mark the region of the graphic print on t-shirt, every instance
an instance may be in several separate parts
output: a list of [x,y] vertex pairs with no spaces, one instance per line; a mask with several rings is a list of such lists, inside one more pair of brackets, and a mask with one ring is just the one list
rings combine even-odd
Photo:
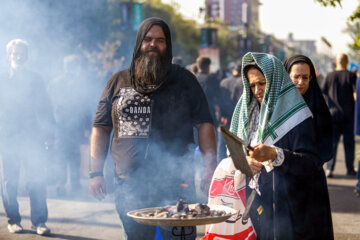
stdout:
[[151,117],[151,99],[147,96],[142,95],[131,88],[121,88],[120,91],[118,100],[116,104],[115,116],[118,126],[118,130],[115,136],[121,138],[125,137],[126,138],[130,137],[141,138],[147,138],[149,133]]

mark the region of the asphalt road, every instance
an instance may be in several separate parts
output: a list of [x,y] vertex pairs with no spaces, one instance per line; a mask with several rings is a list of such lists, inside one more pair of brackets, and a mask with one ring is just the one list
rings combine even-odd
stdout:
[[[117,215],[113,201],[113,195],[109,194],[104,201],[100,202],[92,198],[88,192],[87,187],[87,180],[84,178],[82,182],[83,187],[77,191],[72,193],[68,193],[68,197],[58,198],[52,185],[48,187],[48,198],[49,220],[47,225],[51,228],[52,232],[50,236],[38,236],[31,230],[29,201],[27,196],[22,194],[23,190],[20,188],[19,204],[22,217],[22,224],[25,230],[22,234],[10,234],[7,230],[7,221],[2,204],[0,204],[0,240],[23,239],[46,240],[44,239],[99,240],[107,240],[122,239],[122,230],[121,223]],[[334,178],[328,179],[328,185],[330,197],[335,237],[335,239],[342,240],[351,240],[360,239],[360,198],[355,197],[353,190],[357,180],[354,177],[350,178],[345,176],[344,152],[341,143],[338,150],[338,158],[336,168],[334,174]],[[204,233],[204,225],[198,228],[198,240]],[[360,152],[360,142],[357,138],[356,150]]]

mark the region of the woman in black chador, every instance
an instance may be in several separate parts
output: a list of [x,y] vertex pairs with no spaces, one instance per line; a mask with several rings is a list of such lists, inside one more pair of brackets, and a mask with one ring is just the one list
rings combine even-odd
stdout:
[[308,57],[301,55],[295,55],[284,61],[284,65],[293,82],[303,97],[310,109],[313,115],[315,128],[316,144],[318,148],[318,154],[321,160],[318,166],[318,170],[314,172],[314,174],[308,178],[306,186],[310,188],[311,200],[308,204],[304,212],[308,213],[306,223],[312,226],[313,231],[309,232],[308,239],[333,239],[333,232],[330,205],[325,174],[323,168],[323,164],[332,158],[332,121],[331,116],[320,89],[317,80],[314,66]]

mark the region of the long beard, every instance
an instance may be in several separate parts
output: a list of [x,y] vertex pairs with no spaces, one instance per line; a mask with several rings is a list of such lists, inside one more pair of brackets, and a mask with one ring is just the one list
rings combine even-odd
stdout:
[[139,85],[146,86],[157,86],[163,81],[166,74],[168,70],[165,57],[162,55],[149,55],[146,53],[142,53],[139,58],[138,57],[135,61],[135,80]]

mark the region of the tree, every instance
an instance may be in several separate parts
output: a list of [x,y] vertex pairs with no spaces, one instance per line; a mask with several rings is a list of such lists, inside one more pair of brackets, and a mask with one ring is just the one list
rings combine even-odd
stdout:
[[163,19],[168,23],[171,30],[172,35],[173,49],[173,56],[181,56],[185,64],[189,64],[193,62],[198,55],[198,50],[200,43],[200,31],[196,26],[196,22],[192,20],[184,20],[180,13],[176,13],[176,12],[174,7],[168,4],[163,3],[159,0],[149,0],[144,3],[144,12],[145,18],[150,17],[159,17]]
[[[191,20],[184,20],[182,16],[176,12],[173,6],[163,3],[159,0],[150,0],[146,1],[143,1],[143,18],[156,17],[164,19],[168,24],[171,30],[173,47],[173,56],[181,56],[184,63],[189,64],[195,60],[198,54],[198,49],[200,42],[200,33],[196,26],[196,22]],[[131,3],[136,1],[111,0],[107,0],[109,8],[111,21],[111,26],[110,41],[121,40],[121,45],[118,51],[125,57],[125,66],[129,66],[132,55],[132,51],[135,43],[136,33],[131,27],[124,29],[121,14],[122,12],[120,8],[122,4],[126,3],[130,4],[130,12],[131,10]]]
[[327,6],[331,6],[336,7],[337,5],[341,6],[341,1],[343,0],[315,0],[315,1],[320,3],[321,4],[326,7]]
[[360,39],[359,35],[360,31],[360,19],[356,19],[353,23],[347,23],[347,27],[345,30],[345,32],[349,34],[353,41],[353,43],[348,45],[351,50],[351,51],[349,54],[350,58],[359,63],[360,63]]
[[[360,60],[358,56],[360,53],[360,33],[359,29],[360,17],[360,2],[359,0],[359,4],[352,14],[352,15],[348,17],[347,26],[347,30],[346,28],[345,32],[349,33],[352,39],[353,39],[353,43],[348,46],[351,50],[350,56],[356,57],[357,61]],[[326,7],[329,6],[335,7],[340,6],[341,8],[341,2],[344,0],[315,0],[313,1],[317,2]]]

